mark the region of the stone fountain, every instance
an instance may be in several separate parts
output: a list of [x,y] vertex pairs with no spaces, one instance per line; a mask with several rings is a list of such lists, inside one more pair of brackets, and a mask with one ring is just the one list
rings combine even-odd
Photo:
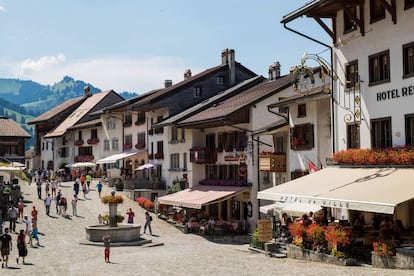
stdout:
[[133,242],[137,242],[141,240],[140,235],[141,226],[133,224],[118,224],[118,219],[117,208],[118,204],[122,203],[123,199],[122,195],[116,195],[114,190],[111,195],[107,195],[102,197],[102,202],[109,205],[109,221],[107,224],[103,224],[88,226],[85,227],[86,231],[86,240],[92,242],[102,242],[102,237],[105,235],[110,235],[111,243]]

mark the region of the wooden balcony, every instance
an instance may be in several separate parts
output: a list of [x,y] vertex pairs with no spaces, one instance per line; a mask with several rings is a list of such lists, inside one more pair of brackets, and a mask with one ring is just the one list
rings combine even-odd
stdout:
[[217,160],[217,155],[215,150],[214,149],[200,148],[192,148],[194,149],[190,149],[190,162],[202,164],[203,163],[215,163]]
[[259,156],[259,169],[260,171],[281,172],[286,172],[286,154],[282,153],[271,153],[269,154],[264,154]]

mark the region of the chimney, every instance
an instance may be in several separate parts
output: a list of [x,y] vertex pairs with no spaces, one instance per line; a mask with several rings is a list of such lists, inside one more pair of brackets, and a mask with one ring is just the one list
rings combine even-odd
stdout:
[[236,76],[235,57],[235,52],[233,49],[229,49],[227,48],[223,50],[221,55],[222,57],[222,65],[223,65],[227,64],[229,68],[229,80],[230,85],[235,85],[236,83]]
[[84,96],[86,97],[90,97],[91,95],[90,91],[90,87],[89,86],[85,86],[84,89]]
[[192,73],[190,69],[186,69],[188,70],[185,70],[184,74],[184,78],[185,80],[191,77],[192,75]]
[[280,70],[281,66],[279,62],[278,61],[269,66],[269,78],[270,80],[274,80],[280,78]]
[[173,84],[172,80],[165,80],[164,82],[165,88],[171,87]]

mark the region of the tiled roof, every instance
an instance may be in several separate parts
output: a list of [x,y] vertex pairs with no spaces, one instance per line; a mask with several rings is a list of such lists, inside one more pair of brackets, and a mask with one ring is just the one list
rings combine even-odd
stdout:
[[251,87],[253,83],[258,83],[259,81],[265,79],[261,76],[257,76],[252,78],[251,78],[240,83],[224,91],[219,93],[200,103],[180,113],[166,119],[159,123],[154,124],[153,127],[159,127],[169,125],[186,118],[190,116],[195,113],[197,113],[218,101],[221,99],[225,98],[232,94],[236,93],[245,87]]
[[218,120],[246,107],[254,104],[267,97],[270,95],[282,90],[291,85],[291,75],[287,75],[271,81],[267,80],[249,89],[243,91],[224,101],[214,105],[207,109],[184,120],[179,122],[178,125],[190,124],[194,124],[198,122],[207,121]]
[[66,133],[67,129],[73,126],[80,120],[89,113],[90,110],[94,107],[109,94],[113,92],[112,90],[108,91],[97,93],[90,96],[69,116],[58,126],[47,134],[46,133],[45,138],[58,137],[63,135]]
[[20,125],[13,120],[8,118],[2,117],[0,117],[0,137],[23,137],[30,138],[31,136],[27,131],[23,129]]
[[157,100],[170,94],[195,80],[199,79],[212,73],[218,70],[224,66],[229,66],[226,64],[210,68],[200,73],[188,78],[169,87],[162,89],[143,99],[131,105],[132,109],[136,107],[142,106]]
[[33,119],[29,122],[27,123],[32,124],[38,123],[49,120],[58,115],[63,111],[67,109],[85,99],[84,97],[80,97],[76,98],[70,99],[59,105],[46,112],[39,116]]
[[83,123],[76,124],[68,129],[68,130],[72,130],[85,128],[90,127],[101,125],[102,125],[102,121],[100,118],[98,119],[91,120]]

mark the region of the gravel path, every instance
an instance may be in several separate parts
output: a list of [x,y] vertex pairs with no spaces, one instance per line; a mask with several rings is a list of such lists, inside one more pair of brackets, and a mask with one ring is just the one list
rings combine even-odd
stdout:
[[[53,207],[50,217],[46,216],[43,202],[37,198],[36,186],[25,183],[20,185],[26,201],[25,213],[29,213],[34,204],[39,211],[40,246],[31,248],[26,259],[27,265],[16,264],[16,236],[13,234],[13,249],[9,263],[9,268],[0,270],[0,275],[156,275],[274,275],[413,275],[414,271],[375,269],[371,267],[343,267],[325,264],[287,259],[270,258],[262,254],[249,251],[247,245],[234,245],[213,243],[200,236],[191,234],[184,234],[167,223],[155,217],[152,224],[154,236],[142,235],[143,238],[152,240],[154,244],[158,242],[163,246],[143,246],[111,247],[111,263],[105,263],[103,256],[103,247],[79,244],[80,241],[85,239],[85,226],[97,224],[97,214],[107,212],[108,207],[100,202],[97,192],[93,190],[88,194],[86,201],[81,194],[78,206],[78,217],[65,218],[58,216]],[[131,207],[135,213],[135,223],[143,225],[145,221],[144,210],[135,202],[125,197],[125,202],[118,207],[118,212],[124,212]],[[72,193],[72,182],[64,182],[60,188],[65,196],[70,200]],[[111,193],[112,189],[104,185],[103,195]],[[18,223],[16,230],[23,229],[25,224]],[[97,181],[94,180],[90,188],[94,188]],[[68,210],[71,215],[71,207],[69,202]]]

